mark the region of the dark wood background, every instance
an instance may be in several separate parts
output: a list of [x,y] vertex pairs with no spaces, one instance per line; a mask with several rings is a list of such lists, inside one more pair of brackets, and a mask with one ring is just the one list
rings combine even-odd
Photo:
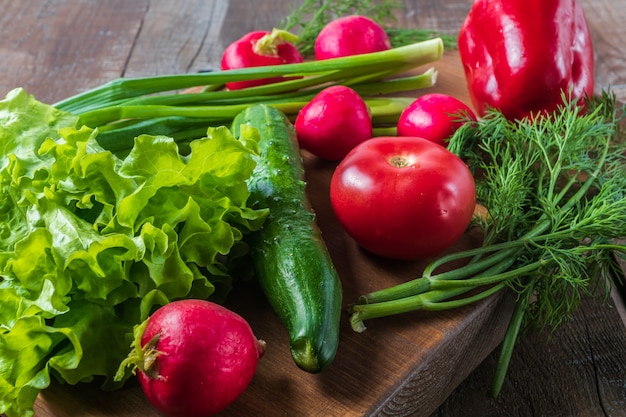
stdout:
[[[0,0],[0,95],[19,85],[43,101],[51,103],[120,76],[129,77],[204,70],[218,67],[221,54],[226,45],[251,29],[269,29],[301,1],[267,0],[72,0],[46,0],[26,1]],[[548,341],[543,335],[529,334],[522,337],[515,350],[509,374],[500,396],[496,400],[485,396],[498,357],[493,353],[472,373],[434,413],[432,417],[478,416],[624,416],[626,407],[626,328],[620,315],[624,304],[617,290],[611,300],[585,299],[571,322],[560,328]],[[589,21],[595,47],[597,90],[611,87],[621,100],[626,101],[626,5],[623,0],[580,0]],[[429,28],[455,35],[472,1],[405,0],[405,13],[399,16],[400,26]]]

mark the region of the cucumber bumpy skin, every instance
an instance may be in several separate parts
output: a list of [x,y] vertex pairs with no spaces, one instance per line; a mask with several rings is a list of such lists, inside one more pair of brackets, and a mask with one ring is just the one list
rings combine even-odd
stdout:
[[243,125],[249,125],[258,130],[260,137],[257,164],[248,183],[250,191],[249,206],[256,208],[269,208],[269,214],[260,230],[249,235],[250,252],[257,278],[270,304],[285,326],[289,334],[291,354],[295,363],[302,369],[311,373],[320,372],[333,361],[338,347],[340,319],[342,311],[342,291],[341,282],[315,220],[315,216],[305,191],[304,170],[301,156],[293,125],[282,112],[268,105],[256,104],[243,111],[233,120],[232,132],[238,138]]

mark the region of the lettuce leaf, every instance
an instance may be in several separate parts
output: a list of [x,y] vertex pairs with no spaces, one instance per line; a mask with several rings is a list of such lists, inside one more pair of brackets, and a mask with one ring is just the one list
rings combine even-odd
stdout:
[[247,208],[248,191],[246,183],[252,172],[258,150],[255,138],[235,139],[226,127],[208,128],[207,137],[191,142],[191,152],[182,156],[174,139],[163,136],[139,135],[127,156],[120,157],[102,148],[97,141],[98,131],[78,126],[78,118],[36,100],[21,89],[14,89],[0,103],[0,266],[0,411],[9,417],[33,415],[33,405],[38,393],[50,385],[51,376],[70,384],[92,381],[96,377],[103,377],[103,388],[115,389],[125,382],[113,380],[119,365],[129,352],[134,326],[144,321],[155,308],[172,300],[183,298],[211,298],[222,300],[230,288],[232,279],[227,264],[232,257],[245,252],[244,235],[261,227],[268,211]]

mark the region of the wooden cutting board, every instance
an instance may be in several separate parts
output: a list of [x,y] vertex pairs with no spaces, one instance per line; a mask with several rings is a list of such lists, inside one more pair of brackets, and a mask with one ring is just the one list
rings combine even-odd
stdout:
[[[257,336],[267,342],[267,350],[249,387],[239,399],[219,415],[223,417],[277,416],[429,416],[455,388],[501,341],[513,306],[508,297],[496,296],[474,305],[452,311],[412,313],[365,322],[368,328],[364,333],[355,333],[350,328],[347,314],[342,320],[342,334],[336,361],[321,374],[312,375],[299,370],[293,363],[289,353],[287,334],[255,285],[235,289],[228,305],[249,321]],[[308,189],[323,234],[343,282],[345,305],[354,302],[359,295],[419,276],[425,262],[408,263],[382,260],[362,252],[340,227],[333,215],[328,198],[329,181],[335,164],[321,161],[304,153]],[[114,392],[102,393],[96,384],[80,384],[76,386],[63,386],[55,384],[40,395],[36,405],[36,416],[41,417],[99,416],[114,417],[153,417],[160,416],[145,399],[136,382],[132,381],[127,388]],[[470,104],[459,58],[455,52],[450,52],[433,65],[439,73],[436,86],[422,92],[440,92],[453,95]],[[463,237],[452,250],[463,249],[480,244],[480,233],[470,232]]]

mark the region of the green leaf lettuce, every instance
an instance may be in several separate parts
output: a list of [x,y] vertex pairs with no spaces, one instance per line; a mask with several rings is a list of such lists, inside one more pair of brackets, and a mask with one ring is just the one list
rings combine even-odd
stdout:
[[97,376],[104,376],[104,388],[116,388],[124,382],[112,379],[120,363],[128,354],[134,326],[144,320],[157,307],[174,299],[194,297],[222,299],[229,290],[231,279],[227,265],[230,256],[246,250],[241,238],[248,232],[260,228],[267,212],[246,207],[248,192],[246,182],[254,167],[253,157],[258,151],[254,137],[236,141],[226,127],[208,128],[207,137],[191,142],[191,152],[182,156],[174,139],[163,136],[139,136],[127,156],[122,158],[102,148],[97,141],[97,130],[78,126],[78,117],[37,101],[20,89],[14,89],[0,103],[0,353],[0,412],[10,416],[31,416],[37,394],[49,385],[52,376],[71,384],[91,381]]

